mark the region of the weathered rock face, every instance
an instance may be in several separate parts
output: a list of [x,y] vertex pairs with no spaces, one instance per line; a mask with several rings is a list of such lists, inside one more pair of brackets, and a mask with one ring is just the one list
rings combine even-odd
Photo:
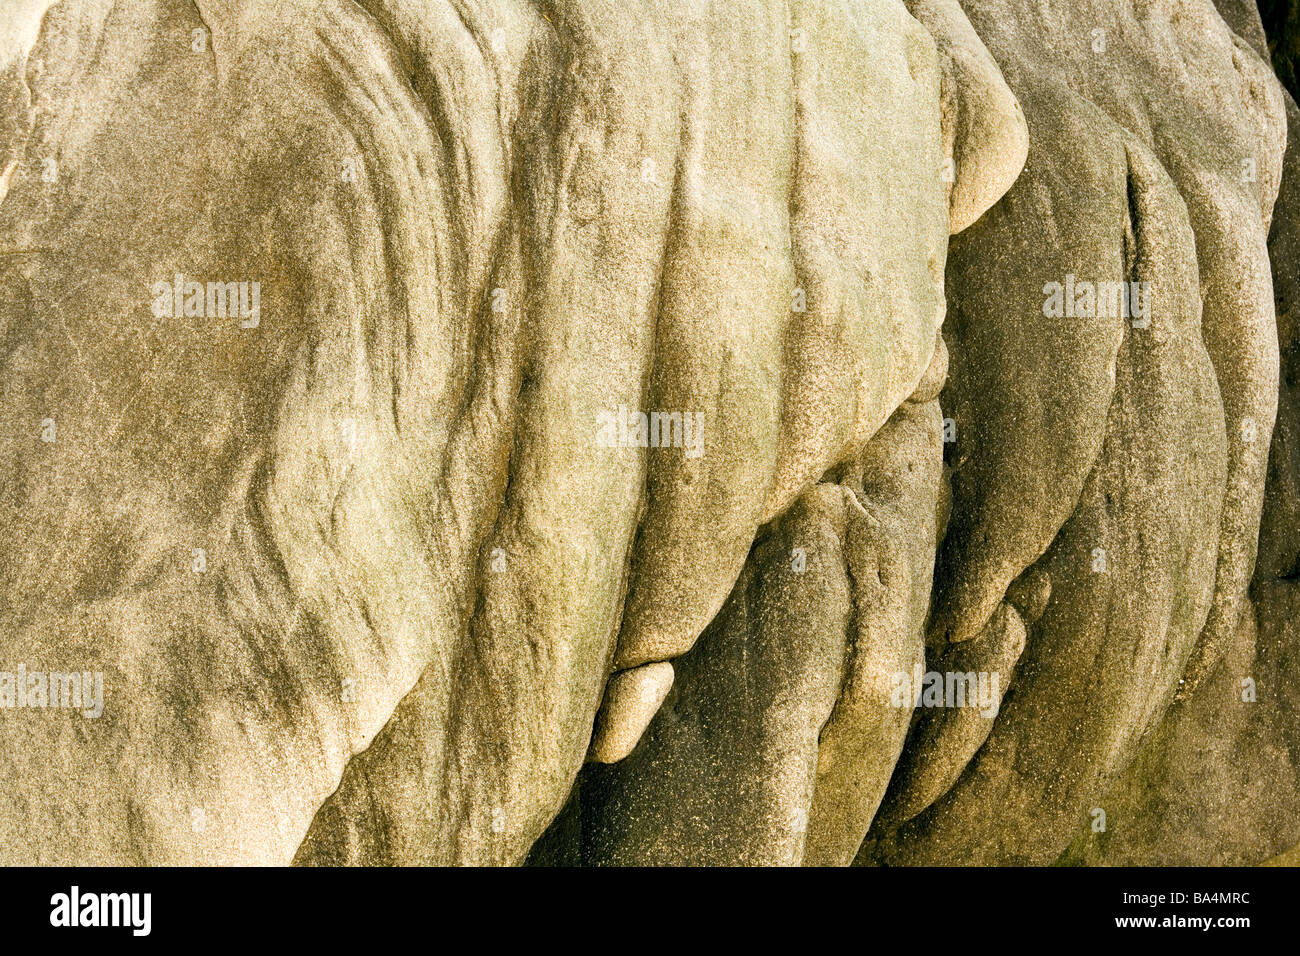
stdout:
[[[33,0],[0,13],[0,578],[0,746],[0,846],[10,862],[589,863],[1259,862],[1300,841],[1295,573],[1300,552],[1300,422],[1292,399],[1300,180],[1293,106],[1266,60],[1287,48],[1247,3],[1044,0],[684,0],[623,6],[590,0]],[[97,717],[28,692],[57,671],[104,690]],[[971,676],[957,707],[921,693],[926,671]]]
[[[1266,245],[1268,219],[1279,182],[1285,131],[1280,90],[1256,52],[1225,25],[1211,5],[969,3],[965,7],[1026,111],[1032,144],[1025,171],[1002,203],[954,244],[949,263],[952,372],[943,404],[956,421],[953,520],[939,557],[932,636],[937,645],[974,639],[1026,574],[1050,581],[1050,600],[1030,631],[1006,703],[982,749],[945,796],[897,828],[882,828],[867,848],[870,860],[1050,863],[1103,802],[1109,786],[1156,728],[1176,694],[1189,695],[1222,661],[1249,615],[1247,589],[1253,569],[1270,433],[1277,403],[1277,347]],[[1117,310],[1099,291],[1093,301],[1077,289],[1117,282],[1141,283],[1151,298],[1141,309]],[[1146,825],[1109,811],[1106,832]],[[1064,308],[1044,294],[1053,280],[1064,287]],[[1184,84],[1183,76],[1215,77],[1206,83]],[[1053,23],[1051,46],[1037,23]]]
[[[1172,707],[1136,759],[1103,800],[1111,818],[1127,822],[1073,843],[1066,858],[1074,862],[1146,863],[1251,863],[1296,845],[1300,782],[1295,760],[1300,722],[1295,637],[1300,631],[1300,592],[1295,575],[1300,563],[1300,497],[1297,493],[1297,416],[1295,396],[1297,345],[1294,312],[1300,293],[1297,277],[1300,230],[1300,115],[1290,93],[1284,95],[1288,134],[1282,180],[1269,235],[1281,361],[1277,417],[1271,450],[1251,600],[1219,665],[1192,695]],[[1267,53],[1261,31],[1238,28],[1263,55]]]

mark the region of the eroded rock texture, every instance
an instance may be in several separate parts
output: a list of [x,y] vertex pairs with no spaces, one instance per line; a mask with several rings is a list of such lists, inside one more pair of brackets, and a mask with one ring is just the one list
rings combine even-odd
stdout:
[[[1295,403],[1300,113],[1286,91],[1297,25],[1287,5],[1203,0],[650,0],[21,0],[0,11],[0,673],[0,830],[5,860],[42,863],[575,864],[1255,863],[1300,844],[1300,597],[1300,420]],[[102,679],[102,715],[60,699],[55,673]],[[925,673],[971,677],[959,703],[921,693]]]

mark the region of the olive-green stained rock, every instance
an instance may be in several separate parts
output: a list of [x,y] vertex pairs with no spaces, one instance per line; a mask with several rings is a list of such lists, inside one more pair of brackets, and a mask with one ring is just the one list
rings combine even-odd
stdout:
[[1300,114],[1295,101],[1300,13],[1286,0],[458,0],[10,0],[0,5],[0,861],[47,864],[1259,864],[1300,844],[1300,322]]

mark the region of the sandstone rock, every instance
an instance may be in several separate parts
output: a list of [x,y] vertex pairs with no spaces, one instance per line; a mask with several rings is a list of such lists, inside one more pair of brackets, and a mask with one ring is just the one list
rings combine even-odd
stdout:
[[956,0],[911,0],[907,7],[937,40],[943,73],[942,100],[945,153],[951,163],[950,231],[955,234],[968,227],[1006,192],[1020,174],[1028,153],[1028,131],[1022,109],[1006,84],[999,69],[970,24]]
[[661,662],[620,672],[611,678],[606,688],[588,756],[589,760],[602,763],[615,763],[630,754],[666,696],[672,684],[674,674],[671,663]]
[[[0,685],[0,860],[25,863],[580,864],[1260,863],[1300,845],[1300,598],[1300,345],[1300,111],[1295,107],[1300,13],[1282,0],[1111,0],[662,0],[632,5],[584,0],[13,0],[0,8]],[[914,695],[925,673],[983,688],[974,708]]]
[[[865,860],[1051,863],[1169,707],[1187,668],[1218,659],[1244,605],[1258,526],[1268,425],[1273,419],[1276,358],[1264,236],[1281,166],[1282,100],[1265,64],[1206,4],[1181,4],[1178,16],[1114,5],[971,2],[963,6],[1026,111],[1031,145],[1025,172],[1000,204],[954,242],[949,267],[951,377],[944,406],[956,421],[953,515],[936,570],[939,591],[932,629],[940,645],[978,635],[1015,578],[1034,565],[1051,577],[1050,601],[1029,635],[1010,696],[969,770],[930,809],[895,831],[883,826],[864,849]],[[1067,315],[1051,309],[1048,284],[1077,280],[1149,282],[1151,319],[1084,308]],[[1174,68],[1219,79],[1193,88],[1164,82]],[[1063,42],[1045,45],[1033,14],[1050,15]]]

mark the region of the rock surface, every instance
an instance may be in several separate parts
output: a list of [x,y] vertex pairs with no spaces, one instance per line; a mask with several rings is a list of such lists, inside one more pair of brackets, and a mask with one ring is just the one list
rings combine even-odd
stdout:
[[[13,0],[0,11],[0,671],[0,860],[25,863],[592,864],[1260,863],[1300,844],[1300,384],[1300,113],[1295,104],[1300,17],[1293,2],[1233,0],[647,0]],[[102,688],[102,714],[29,693],[33,673]]]

